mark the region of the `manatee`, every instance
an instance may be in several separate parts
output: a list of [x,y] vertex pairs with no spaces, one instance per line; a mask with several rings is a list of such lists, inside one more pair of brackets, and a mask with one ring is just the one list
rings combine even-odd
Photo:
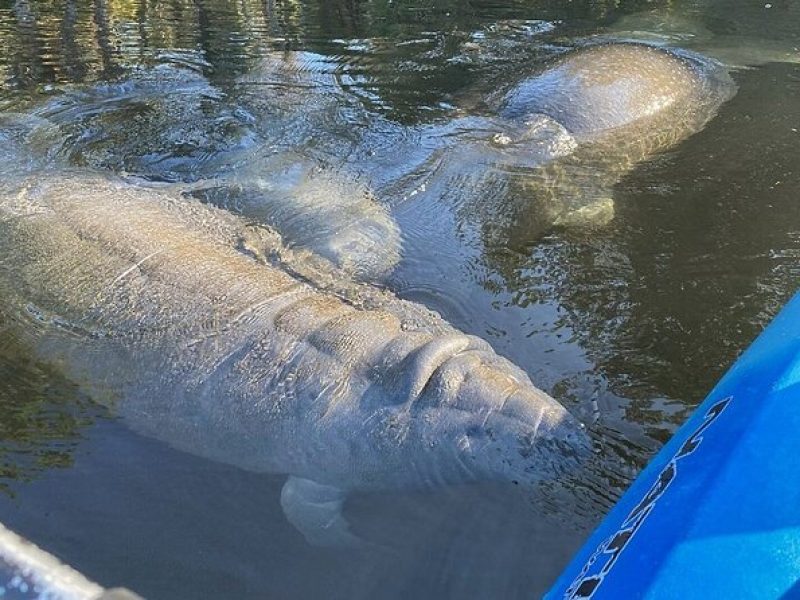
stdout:
[[526,374],[478,338],[460,333],[434,313],[371,286],[338,280],[335,270],[322,278],[326,263],[295,259],[274,231],[249,225],[238,216],[188,198],[95,173],[52,170],[3,180],[0,184],[0,294],[6,323],[36,358],[52,364],[141,434],[159,439],[180,450],[254,471],[289,474],[280,500],[287,518],[314,544],[359,543],[340,512],[347,494],[354,491],[422,489],[461,482],[502,481],[535,487],[572,470],[589,450],[583,427],[556,401],[535,387]]
[[[380,282],[394,269],[401,256],[400,234],[388,211],[362,182],[340,169],[319,163],[301,143],[312,135],[319,144],[319,130],[313,107],[331,102],[324,89],[313,89],[314,71],[293,71],[288,57],[298,53],[287,53],[286,62],[275,59],[260,68],[273,68],[273,76],[283,85],[267,86],[264,73],[256,70],[250,79],[263,82],[258,99],[274,110],[256,118],[242,107],[228,104],[224,95],[195,68],[171,63],[133,69],[120,82],[69,87],[29,111],[62,132],[64,153],[72,165],[125,173],[157,183],[169,182],[200,197],[277,228],[288,245],[303,247],[324,256],[355,279]],[[304,132],[302,140],[287,136],[282,127]],[[294,150],[275,148],[275,135]],[[289,94],[292,89],[306,100],[300,105],[300,98]],[[243,93],[245,105],[252,95]],[[300,128],[292,119],[303,123]]]
[[638,164],[668,150],[703,128],[737,89],[725,65],[695,52],[648,43],[603,40],[581,40],[573,47],[563,49],[532,74],[514,82],[490,83],[495,88],[487,94],[465,93],[459,117],[449,124],[429,126],[419,146],[430,149],[421,166],[413,165],[413,172],[385,195],[401,199],[434,189],[468,220],[478,222],[488,236],[506,239],[509,226],[528,233],[517,239],[534,239],[555,226],[594,226],[607,224],[614,216],[613,187]]
[[320,166],[298,152],[268,153],[262,149],[244,153],[243,157],[229,158],[219,177],[184,187],[200,199],[272,227],[280,233],[285,243],[294,248],[304,248],[326,259],[348,276],[357,280],[377,283],[387,279],[401,258],[401,234],[387,207],[379,202],[367,186],[345,173]]
[[[692,52],[640,43],[615,43],[587,44],[560,55],[542,71],[490,99],[490,104],[507,123],[507,129],[495,138],[495,144],[513,155],[518,164],[524,163],[527,152],[535,157],[524,171],[513,179],[515,192],[523,200],[535,200],[538,216],[544,226],[559,224],[605,223],[613,216],[612,186],[637,164],[672,147],[701,129],[737,89],[726,68],[716,61]],[[558,149],[542,159],[542,145],[553,145]]]

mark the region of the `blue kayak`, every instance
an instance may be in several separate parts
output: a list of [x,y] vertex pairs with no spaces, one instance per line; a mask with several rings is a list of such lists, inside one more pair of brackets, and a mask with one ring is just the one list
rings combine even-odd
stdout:
[[800,297],[798,293],[720,381],[690,419],[658,453],[598,527],[545,597],[549,599],[667,599],[716,598],[737,599],[800,598]]

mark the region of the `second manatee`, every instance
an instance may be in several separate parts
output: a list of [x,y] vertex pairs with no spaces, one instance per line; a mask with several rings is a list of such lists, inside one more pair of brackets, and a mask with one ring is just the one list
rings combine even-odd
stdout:
[[547,68],[512,88],[491,98],[490,103],[507,123],[508,130],[495,138],[495,143],[522,163],[529,148],[558,140],[558,152],[545,164],[532,164],[522,176],[513,179],[521,202],[533,201],[537,209],[530,218],[546,224],[590,224],[607,222],[613,215],[612,187],[636,164],[670,148],[702,129],[716,114],[722,104],[734,95],[736,87],[726,68],[716,61],[688,51],[644,44],[615,42],[587,45],[567,52],[555,59]]

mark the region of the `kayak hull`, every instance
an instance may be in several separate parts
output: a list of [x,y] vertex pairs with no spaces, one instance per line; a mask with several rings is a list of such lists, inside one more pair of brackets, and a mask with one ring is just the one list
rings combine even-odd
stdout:
[[731,368],[686,423],[658,453],[598,527],[546,596],[547,600],[601,598],[800,598],[800,393],[800,294],[796,296]]

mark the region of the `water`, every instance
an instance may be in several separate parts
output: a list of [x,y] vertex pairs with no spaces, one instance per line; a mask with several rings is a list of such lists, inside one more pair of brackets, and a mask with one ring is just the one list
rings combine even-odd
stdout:
[[[322,169],[338,183],[368,192],[397,226],[403,246],[379,284],[436,310],[457,327],[485,338],[590,426],[599,453],[581,481],[551,492],[536,507],[505,488],[461,487],[426,493],[355,496],[345,510],[359,533],[392,549],[373,553],[311,548],[284,518],[277,503],[284,477],[252,474],[183,454],[129,431],[53,368],[28,356],[0,313],[0,519],[105,585],[125,585],[151,598],[238,597],[522,597],[542,592],[619,494],[797,287],[800,212],[795,191],[800,183],[800,66],[777,60],[797,51],[800,11],[796,2],[773,0],[771,6],[740,0],[682,0],[678,2],[272,2],[32,1],[0,2],[0,111],[30,114],[58,125],[61,137],[41,139],[61,161],[171,184],[193,183],[195,196],[246,213],[260,195],[292,193],[291,175],[268,187],[287,152],[309,172]],[[657,40],[701,50],[739,67],[730,71],[738,90],[703,130],[624,174],[613,187],[614,220],[588,228],[540,227],[524,205],[504,221],[512,191],[503,173],[529,171],[528,157],[480,145],[496,133],[490,100],[571,44],[594,35]],[[299,227],[294,244],[318,243]]]

